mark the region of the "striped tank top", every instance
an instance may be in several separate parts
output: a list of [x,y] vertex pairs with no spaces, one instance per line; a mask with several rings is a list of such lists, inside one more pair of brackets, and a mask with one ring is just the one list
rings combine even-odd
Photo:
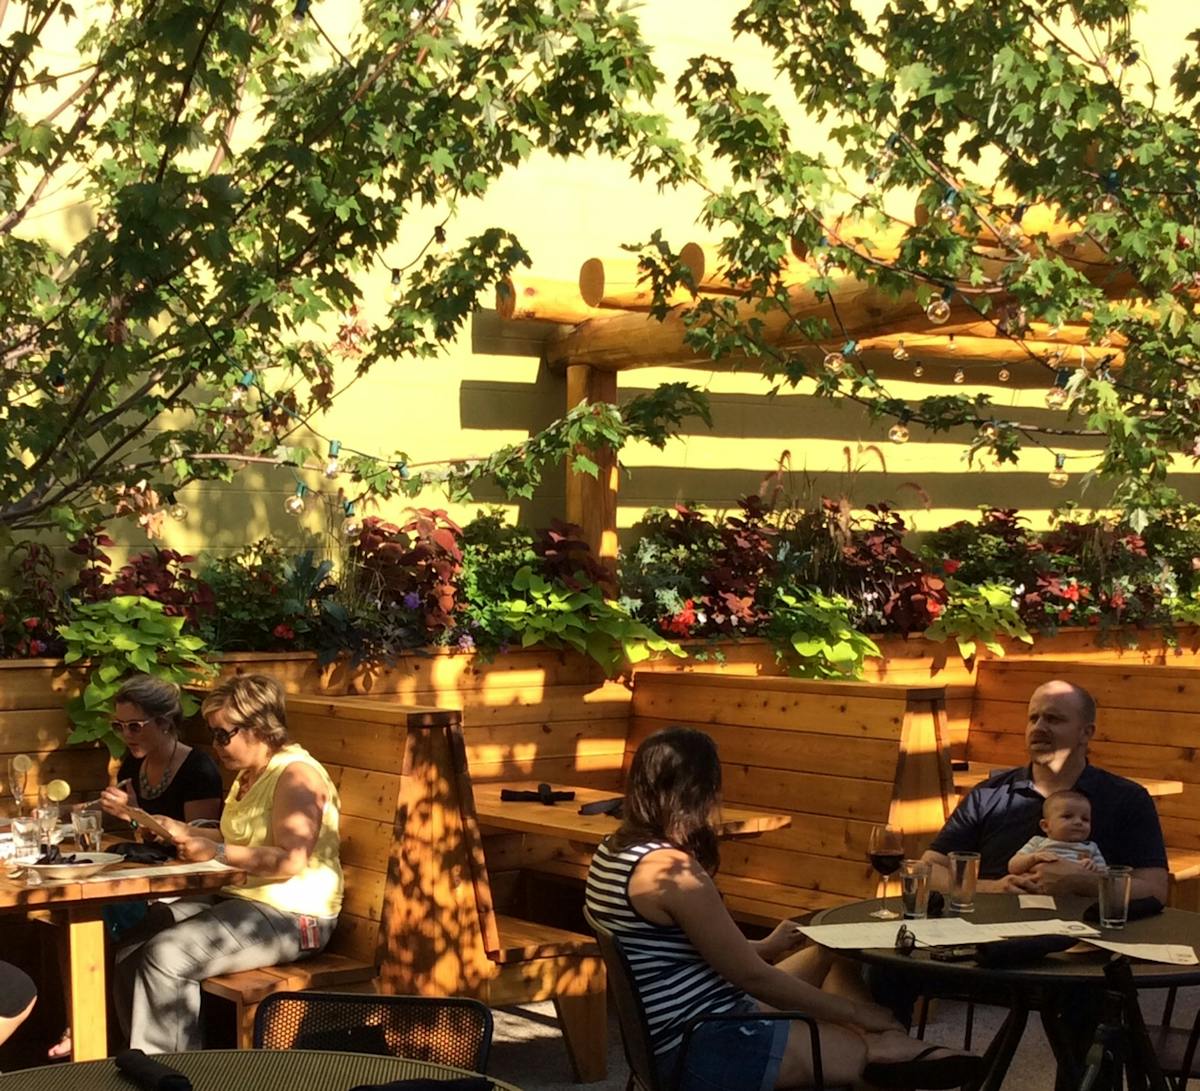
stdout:
[[640,915],[630,901],[628,890],[633,870],[648,852],[673,847],[665,842],[650,842],[614,851],[606,840],[597,848],[589,870],[585,895],[586,906],[595,919],[618,938],[630,964],[635,987],[645,1009],[654,1052],[660,1055],[680,1045],[687,1022],[699,1013],[725,1013],[747,999],[747,994],[724,979],[703,958],[679,926],[657,924]]

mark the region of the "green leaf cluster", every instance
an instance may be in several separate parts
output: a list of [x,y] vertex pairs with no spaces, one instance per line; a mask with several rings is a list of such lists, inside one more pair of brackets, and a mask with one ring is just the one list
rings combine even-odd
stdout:
[[[115,757],[124,752],[123,740],[111,730],[110,721],[114,711],[114,698],[124,680],[134,673],[147,673],[184,686],[204,681],[216,672],[203,658],[204,642],[199,636],[183,634],[184,618],[167,616],[161,604],[140,596],[118,596],[107,600],[79,606],[71,622],[57,629],[66,644],[65,664],[79,664],[88,670],[88,680],[80,696],[69,701],[68,711],[73,727],[68,743],[102,741]],[[186,691],[182,696],[184,716],[195,714],[198,705]]]
[[1014,606],[1014,590],[1006,584],[987,583],[971,587],[957,581],[948,581],[949,598],[937,620],[925,630],[925,638],[940,642],[953,638],[964,661],[973,658],[980,643],[995,656],[1004,656],[1004,648],[997,638],[1003,635],[1030,645],[1034,640]]
[[787,666],[791,676],[816,679],[861,679],[866,658],[881,656],[880,650],[875,642],[855,628],[850,619],[851,603],[841,596],[822,593],[814,589],[802,588],[793,593],[779,589],[764,633],[775,646],[778,659]]

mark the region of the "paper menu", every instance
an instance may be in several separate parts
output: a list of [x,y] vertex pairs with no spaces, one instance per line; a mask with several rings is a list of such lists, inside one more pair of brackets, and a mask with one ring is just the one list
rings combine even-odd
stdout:
[[1142,960],[1186,966],[1200,964],[1200,959],[1192,947],[1178,944],[1128,943],[1115,942],[1091,938],[1084,940],[1093,946]]
[[1083,922],[1058,919],[1049,920],[1009,922],[980,926],[991,934],[986,938],[995,939],[1053,935],[1074,936],[1084,939],[1100,935],[1098,930]]
[[936,945],[968,944],[978,942],[975,927],[959,918],[945,918],[844,924],[801,926],[800,931],[815,942],[832,949],[872,949],[893,947],[901,924],[905,925],[921,944]]

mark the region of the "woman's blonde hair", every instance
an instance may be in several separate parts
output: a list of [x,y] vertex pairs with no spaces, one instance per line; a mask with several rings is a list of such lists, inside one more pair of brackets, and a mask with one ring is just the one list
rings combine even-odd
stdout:
[[224,711],[230,727],[249,731],[275,750],[288,743],[284,693],[282,688],[274,678],[264,675],[240,675],[228,679],[214,687],[202,702],[201,711],[206,718],[218,710]]

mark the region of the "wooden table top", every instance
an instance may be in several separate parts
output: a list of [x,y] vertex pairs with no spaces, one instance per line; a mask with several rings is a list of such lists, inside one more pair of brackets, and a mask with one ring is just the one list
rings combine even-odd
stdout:
[[[964,770],[956,770],[953,774],[954,787],[957,794],[964,794],[996,772],[1004,770],[1011,767],[998,766],[994,768],[980,769],[974,767]],[[1150,795],[1156,798],[1182,794],[1184,789],[1183,781],[1137,777],[1128,777],[1133,781],[1145,788]]]
[[[298,1088],[323,1087],[338,1090],[364,1084],[379,1084],[405,1079],[449,1080],[471,1077],[474,1073],[429,1062],[344,1052],[315,1051],[215,1050],[163,1055],[155,1058],[188,1076],[197,1091],[220,1088],[244,1088],[259,1091],[294,1091]],[[136,1086],[119,1073],[111,1059],[40,1067],[0,1075],[0,1090],[10,1091],[129,1091]],[[520,1091],[513,1085],[487,1077],[496,1091]]]
[[[547,806],[537,801],[501,802],[501,790],[537,791],[537,782],[496,782],[474,785],[473,790],[477,814],[481,823],[488,826],[555,837],[595,845],[617,830],[620,821],[608,815],[579,815],[578,810],[582,804],[614,798],[616,792],[565,785],[552,785],[557,790],[573,790],[576,799]],[[719,833],[720,837],[746,837],[791,826],[791,815],[723,805]]]
[[243,883],[246,875],[243,871],[211,861],[201,864],[168,863],[161,865],[119,864],[89,879],[75,880],[46,880],[33,887],[22,880],[0,876],[0,912],[46,907],[93,904],[195,893],[212,893],[223,887]]

